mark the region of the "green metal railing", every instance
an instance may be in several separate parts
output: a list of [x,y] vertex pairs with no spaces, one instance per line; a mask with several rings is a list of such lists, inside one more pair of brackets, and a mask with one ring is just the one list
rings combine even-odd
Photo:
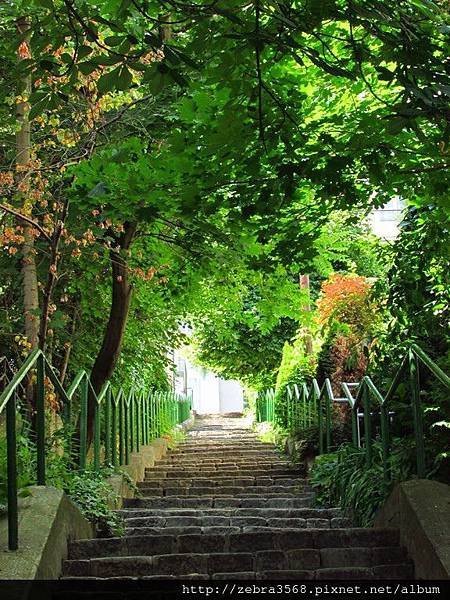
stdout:
[[[90,460],[94,469],[98,470],[102,464],[118,467],[129,463],[131,453],[139,451],[141,445],[146,445],[156,438],[168,433],[176,426],[189,418],[191,411],[191,398],[177,395],[172,392],[150,392],[136,387],[127,392],[122,388],[114,390],[109,381],[97,395],[92,387],[88,373],[83,370],[78,373],[69,388],[65,390],[54,370],[40,349],[36,349],[30,354],[16,373],[9,369],[2,379],[3,390],[0,396],[0,415],[5,409],[6,415],[8,516],[8,545],[10,550],[16,550],[18,546],[17,455],[17,403],[31,377],[35,378],[35,431],[37,462],[36,480],[38,485],[46,485],[46,387],[50,381],[62,406],[61,415],[64,431],[65,446],[63,451],[77,458],[74,468],[85,469]],[[89,396],[94,399],[92,453],[88,447],[88,406]]]
[[[420,366],[426,367],[432,375],[450,390],[450,377],[417,345],[413,344],[404,357],[385,396],[380,392],[369,376],[364,376],[358,384],[356,398],[352,393],[349,384],[342,383],[343,398],[338,399],[348,405],[351,410],[352,442],[355,447],[359,446],[358,416],[363,414],[364,444],[367,466],[371,466],[374,442],[372,420],[374,413],[379,415],[383,461],[384,477],[389,480],[389,469],[390,433],[389,412],[398,388],[406,379],[409,387],[410,407],[413,419],[416,454],[416,472],[419,478],[425,477],[425,457],[423,415],[421,396]],[[318,426],[318,448],[320,454],[330,452],[332,445],[333,424],[332,420],[333,406],[337,399],[334,396],[330,380],[326,378],[321,388],[314,378],[309,386],[305,384],[289,386],[278,400],[274,390],[266,390],[257,397],[257,420],[274,422],[288,430],[314,425]]]

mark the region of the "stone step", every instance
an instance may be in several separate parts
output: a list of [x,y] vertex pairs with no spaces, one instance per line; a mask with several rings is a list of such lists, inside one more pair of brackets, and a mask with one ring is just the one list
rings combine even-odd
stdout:
[[283,477],[278,478],[264,477],[240,477],[230,478],[217,476],[213,478],[199,477],[170,479],[164,478],[149,478],[137,484],[137,488],[155,488],[159,487],[172,488],[182,488],[195,486],[204,487],[232,487],[236,486],[261,487],[281,486],[288,487],[292,486],[297,487],[301,486],[305,488],[310,488],[306,479]]
[[216,450],[230,449],[237,450],[250,448],[251,449],[264,449],[275,450],[274,445],[267,442],[261,442],[255,438],[247,441],[237,442],[231,439],[230,441],[222,440],[219,442],[212,442],[208,444],[205,442],[181,442],[176,448],[176,450],[187,450],[191,451]]
[[[377,570],[379,575],[389,576],[389,567],[398,568],[401,564],[403,576],[412,576],[412,567],[407,561],[403,552],[386,548],[356,548],[354,553],[339,552],[332,548],[324,555],[321,550],[313,548],[290,549],[285,551],[269,550],[260,550],[256,552],[240,551],[202,553],[188,552],[165,554],[117,556],[105,556],[98,558],[66,560],[64,564],[65,575],[74,576],[118,577],[132,573],[136,577],[152,575],[176,575],[181,576],[196,572],[211,575],[222,572],[231,573],[239,572],[282,571],[291,570],[300,571],[315,571],[326,570],[328,575],[333,572],[345,571],[364,568],[370,576]],[[335,566],[327,567],[330,562]]]
[[245,464],[239,465],[235,463],[230,463],[226,465],[219,465],[218,463],[189,465],[178,465],[178,463],[170,463],[163,465],[155,465],[151,467],[147,467],[145,471],[157,471],[157,470],[170,472],[175,471],[181,472],[186,471],[194,473],[192,474],[208,471],[215,472],[220,471],[220,476],[227,476],[222,473],[234,472],[234,474],[238,471],[247,473],[251,475],[255,471],[266,476],[270,476],[275,472],[305,472],[302,466],[286,463],[262,463],[254,465]]
[[331,508],[327,509],[317,508],[282,508],[278,507],[270,508],[251,508],[204,508],[200,509],[190,508],[175,508],[155,509],[129,508],[116,511],[128,524],[130,519],[143,518],[174,517],[223,517],[227,518],[240,517],[257,517],[265,520],[274,519],[292,520],[297,519],[317,519],[332,520],[340,518],[350,518],[349,514],[340,508]]
[[305,518],[280,517],[244,516],[216,516],[212,515],[200,516],[178,516],[174,515],[162,516],[136,517],[128,518],[126,522],[126,526],[128,530],[158,528],[160,529],[173,527],[182,528],[202,528],[202,531],[208,527],[230,527],[247,528],[251,527],[270,528],[289,528],[294,529],[309,528],[340,528],[352,526],[352,520],[347,517],[341,517],[325,518],[319,514]]
[[235,497],[231,496],[215,497],[202,496],[192,497],[180,497],[170,496],[164,497],[132,498],[124,499],[123,507],[148,508],[208,508],[247,507],[262,508],[267,507],[306,508],[312,503],[313,496],[303,496],[291,497],[284,495],[274,494],[274,497],[260,496],[254,498],[250,497]]
[[[307,519],[309,520],[293,519],[271,519],[266,522],[261,524],[261,519],[251,518],[233,519],[234,523],[242,522],[241,526],[235,525],[231,526],[227,525],[222,526],[218,525],[192,525],[153,527],[127,527],[125,532],[127,536],[139,536],[172,535],[176,536],[190,534],[217,535],[227,535],[243,533],[263,533],[268,531],[279,532],[288,530],[291,533],[297,533],[306,529],[331,529],[330,520]],[[347,519],[334,519],[339,522],[332,528],[351,527],[352,523]],[[252,525],[254,521],[260,523]]]
[[[189,497],[202,496],[220,497],[225,496],[236,496],[243,497],[264,495],[266,497],[275,497],[281,494],[285,497],[305,496],[306,490],[297,488],[294,486],[235,486],[212,487],[193,486],[189,487],[140,487],[140,492],[143,497],[191,496]],[[314,497],[314,495],[310,490],[308,497]]]
[[148,469],[150,471],[165,471],[169,472],[174,471],[180,473],[187,471],[201,473],[207,471],[220,471],[221,474],[234,471],[244,472],[249,474],[255,471],[269,475],[273,472],[301,471],[300,467],[285,463],[257,463],[253,464],[245,463],[242,464],[232,463],[221,465],[217,463],[185,464],[173,463],[167,463],[165,464],[156,464]]
[[[259,477],[267,477],[267,471],[255,469],[241,470],[236,469],[230,470],[207,470],[197,469],[181,470],[174,468],[170,469],[164,468],[147,468],[145,474],[146,480],[156,478],[165,478],[170,479],[203,477],[216,479],[219,475],[225,478],[244,477],[252,476]],[[305,471],[293,468],[291,469],[274,469],[270,471],[270,478],[302,477]]]
[[258,455],[263,454],[271,454],[280,455],[281,453],[278,449],[271,446],[263,446],[255,447],[254,444],[246,446],[242,444],[241,446],[220,444],[216,446],[200,446],[196,444],[189,447],[187,446],[178,446],[169,452],[169,456],[184,456],[188,454],[195,454],[208,452],[209,456],[219,454],[232,454],[236,456],[252,454]]
[[[369,560],[379,563],[389,555],[393,557],[391,562],[400,562],[405,557],[404,551],[398,544],[398,536],[393,535],[391,530],[371,530],[354,528],[354,530],[346,529],[324,530],[312,529],[287,531],[267,528],[264,532],[254,532],[211,534],[155,535],[80,540],[69,543],[69,559],[117,556],[151,556],[157,554],[177,554],[226,553],[268,551],[285,552],[296,549],[312,549],[321,554],[321,566],[328,567],[351,565],[360,566]],[[326,537],[327,545],[322,542]],[[374,536],[369,534],[378,531]]]

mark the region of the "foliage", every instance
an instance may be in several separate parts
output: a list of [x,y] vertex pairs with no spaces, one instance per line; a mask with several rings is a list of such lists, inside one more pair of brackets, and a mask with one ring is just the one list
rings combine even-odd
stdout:
[[390,245],[378,237],[372,232],[369,220],[364,211],[356,209],[349,211],[333,211],[322,228],[320,234],[314,243],[317,253],[313,261],[313,271],[311,281],[312,295],[315,300],[320,294],[320,283],[334,273],[351,274],[367,277],[371,281],[384,280],[389,261],[386,256]]
[[335,321],[346,325],[355,333],[367,335],[373,325],[376,308],[370,296],[370,285],[366,277],[355,275],[346,275],[334,272],[322,285],[321,294],[317,302],[317,312],[319,323],[330,326]]
[[378,292],[379,304],[383,303],[385,307],[384,320],[387,326],[380,331],[376,353],[375,362],[380,372],[390,373],[392,366],[386,358],[393,353],[402,355],[410,343],[416,342],[433,358],[444,356],[449,349],[450,286],[448,265],[450,261],[450,251],[448,243],[449,217],[443,209],[430,205],[422,208],[410,207],[400,227],[400,233],[392,248],[391,267],[388,273],[388,287]]
[[313,354],[309,355],[305,354],[305,341],[303,336],[299,335],[292,344],[285,342],[282,358],[277,377],[274,400],[275,408],[275,419],[278,426],[284,429],[288,429],[287,414],[287,387],[295,384],[300,385],[307,382],[313,377],[315,370],[315,358]]
[[[28,487],[33,484],[34,480],[32,473],[36,463],[34,449],[27,436],[19,434],[17,438],[17,443],[20,451],[17,455],[17,466],[18,474],[17,485],[19,492],[19,497],[25,497],[29,495]],[[7,463],[6,440],[6,431],[2,425],[2,434],[0,438],[0,512],[6,511],[7,495]]]
[[112,503],[117,500],[111,486],[104,480],[106,473],[101,471],[86,471],[77,475],[76,472],[67,478],[64,484],[64,489],[72,500],[77,504],[83,514],[89,521],[95,525],[97,533],[100,537],[111,537],[111,535],[121,535],[124,531],[124,527],[121,519],[119,515],[111,509]]
[[280,361],[284,342],[294,335],[300,315],[303,296],[299,287],[292,279],[286,269],[278,268],[275,272],[264,275],[253,272],[235,261],[233,268],[204,283],[200,289],[191,313],[195,334],[195,341],[198,359],[201,363],[227,377],[240,380],[257,389],[273,385],[276,371]]
[[367,467],[364,449],[356,449],[350,444],[341,446],[335,453],[327,454],[317,457],[311,473],[311,483],[317,493],[316,499],[319,505],[329,507],[338,506],[350,510],[354,517],[355,524],[359,526],[371,526],[376,513],[386,500],[396,483],[409,479],[414,472],[415,461],[414,446],[411,440],[397,438],[392,440],[391,451],[388,464],[390,476],[389,482],[384,479],[382,461],[382,449],[379,441],[373,445],[374,455],[372,467]]

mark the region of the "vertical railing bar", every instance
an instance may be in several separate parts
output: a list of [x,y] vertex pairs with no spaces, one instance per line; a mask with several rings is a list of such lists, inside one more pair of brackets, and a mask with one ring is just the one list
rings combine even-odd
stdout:
[[40,354],[37,359],[37,373],[36,396],[36,419],[37,453],[37,484],[44,486],[46,482],[45,463],[45,360],[44,355]]
[[364,435],[365,443],[366,463],[369,468],[372,464],[372,443],[371,424],[370,403],[370,399],[368,389],[366,384],[363,380],[362,385],[362,401],[364,412]]
[[130,419],[129,402],[124,398],[124,436],[125,458],[125,464],[127,465],[129,464],[130,446]]
[[100,467],[100,451],[101,423],[100,414],[101,408],[97,398],[94,398],[94,413],[93,418],[94,440],[94,470],[98,471]]
[[111,462],[111,425],[111,388],[109,387],[106,392],[105,403],[105,433],[104,431],[105,439],[105,445],[104,464],[110,464]]
[[87,430],[88,396],[88,382],[85,376],[80,383],[80,445],[79,450],[80,454],[79,459],[79,466],[81,470],[85,469],[86,465],[87,443]]
[[13,551],[18,549],[18,509],[17,486],[17,455],[16,408],[16,395],[14,392],[7,403],[6,410],[7,463],[7,498],[8,504],[7,508],[8,530],[8,546],[9,550]]
[[382,441],[382,452],[383,468],[384,480],[387,481],[390,479],[389,467],[388,463],[389,451],[389,431],[388,416],[386,407],[383,403],[380,408],[381,439]]
[[134,400],[135,404],[136,420],[136,450],[138,453],[140,449],[141,433],[141,427],[140,404],[140,392],[136,394],[135,393]]
[[124,407],[124,394],[120,392],[119,399],[119,464],[121,467],[124,463],[125,457],[125,450],[124,429],[124,421],[125,417],[124,412],[125,414]]
[[111,392],[111,420],[112,424],[111,431],[111,461],[113,466],[116,467],[118,466],[117,459],[117,422],[119,410],[118,411],[118,406]]
[[416,451],[417,475],[420,479],[425,477],[425,454],[423,430],[423,417],[420,396],[420,383],[419,364],[417,356],[410,350],[409,355],[409,369],[410,389],[412,401],[414,428]]

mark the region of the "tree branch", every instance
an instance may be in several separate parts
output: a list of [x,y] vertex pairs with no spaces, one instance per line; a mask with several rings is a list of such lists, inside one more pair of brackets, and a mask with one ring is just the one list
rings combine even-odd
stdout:
[[52,241],[50,237],[40,225],[32,219],[18,212],[13,209],[8,207],[3,204],[0,204],[0,209],[6,212],[27,223],[33,227],[38,230],[48,243],[51,243]]

